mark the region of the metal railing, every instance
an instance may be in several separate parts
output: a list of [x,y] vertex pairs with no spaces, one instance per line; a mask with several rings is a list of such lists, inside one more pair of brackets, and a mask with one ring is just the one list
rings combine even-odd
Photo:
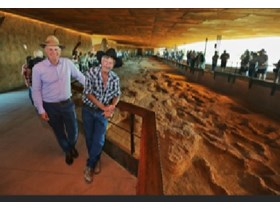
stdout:
[[123,128],[125,127],[120,126],[112,121],[112,120],[109,119],[108,122],[114,126],[128,133],[129,133],[130,137],[130,154],[133,155],[135,154],[135,137],[141,138],[141,136],[140,136],[136,133],[135,132],[135,116],[134,114],[130,114],[129,125],[130,125],[129,129]]
[[[154,112],[138,106],[122,101],[120,101],[116,107],[122,112],[128,112],[130,115],[130,123],[129,130],[125,129],[114,123],[110,122],[116,126],[130,133],[130,155],[133,155],[135,152],[135,144],[134,137],[138,135],[134,133],[135,127],[135,115],[140,116],[142,119],[141,131],[140,142],[140,152],[138,166],[137,180],[137,184],[136,195],[162,195],[163,193],[162,171],[161,168],[159,151],[159,145],[156,133],[156,118]],[[72,83],[72,89],[82,93],[83,88],[75,83]]]
[[[196,68],[192,69],[186,64],[182,63],[176,63],[176,61],[170,60],[160,57],[158,57],[159,60],[167,64],[172,65],[178,66],[178,67],[187,71],[189,69],[190,73],[194,74],[194,72],[198,72],[202,74],[203,76],[204,72],[208,72],[213,73],[213,77],[214,79],[218,76],[226,77],[229,83],[234,83],[237,77],[238,78],[249,81],[248,82],[248,88],[250,88],[254,85],[258,85],[266,87],[271,89],[270,94],[272,96],[275,94],[276,90],[280,91],[280,84],[275,83],[273,80],[268,80],[266,79],[264,80],[253,77],[246,76],[238,74],[238,69],[230,67],[226,68],[228,69],[224,71],[217,70],[213,72],[214,71],[205,70]],[[272,74],[271,72],[268,73]]]

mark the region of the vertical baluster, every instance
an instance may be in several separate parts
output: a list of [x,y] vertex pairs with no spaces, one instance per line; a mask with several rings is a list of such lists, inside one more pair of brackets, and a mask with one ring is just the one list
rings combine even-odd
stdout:
[[135,120],[135,116],[136,115],[132,114],[130,116],[130,135],[131,145],[130,143],[131,147],[131,155],[133,155],[135,151],[135,147],[134,136],[134,128]]

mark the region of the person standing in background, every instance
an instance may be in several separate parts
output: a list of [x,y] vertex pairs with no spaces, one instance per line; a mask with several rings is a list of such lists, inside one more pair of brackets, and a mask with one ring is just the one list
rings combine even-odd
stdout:
[[43,52],[40,50],[35,50],[33,53],[34,58],[32,59],[31,55],[26,57],[26,62],[22,67],[22,71],[21,73],[24,77],[26,87],[28,87],[29,91],[29,97],[32,104],[33,106],[34,104],[32,97],[32,69],[34,65],[40,62],[44,59]]
[[218,56],[218,51],[215,51],[215,53],[212,57],[212,71],[215,71],[217,66],[219,55]]
[[225,51],[227,50],[224,50],[224,51],[220,57],[221,61],[221,71],[224,71],[226,68],[228,59],[230,58],[230,54]]

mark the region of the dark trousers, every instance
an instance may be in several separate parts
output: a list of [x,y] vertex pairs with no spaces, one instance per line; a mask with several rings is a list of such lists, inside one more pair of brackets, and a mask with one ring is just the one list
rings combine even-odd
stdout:
[[49,103],[43,102],[43,106],[46,111],[48,115],[49,119],[48,123],[52,128],[54,132],[58,142],[60,146],[65,153],[70,151],[72,147],[74,147],[75,146],[77,142],[78,132],[77,120],[75,111],[75,107],[74,103],[70,100],[64,103]]
[[215,71],[217,64],[218,63],[212,63],[212,71]]

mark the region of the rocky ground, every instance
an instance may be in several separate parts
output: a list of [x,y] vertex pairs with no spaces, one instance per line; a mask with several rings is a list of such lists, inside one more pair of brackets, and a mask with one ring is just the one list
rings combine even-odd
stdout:
[[[240,195],[280,194],[280,128],[280,123],[265,116],[256,114],[237,103],[230,98],[216,93],[200,85],[188,82],[186,77],[170,67],[153,59],[144,58],[126,62],[122,68],[116,69],[116,73],[120,76],[122,89],[122,100],[156,111],[158,137],[160,144],[160,151],[163,174],[164,190],[165,194],[200,194],[217,195],[221,194]],[[116,117],[116,121],[121,122],[120,117]]]
[[[188,82],[186,77],[170,67],[151,58],[143,58],[127,61],[122,68],[114,70],[121,78],[122,95],[121,100],[155,111],[156,115],[158,135],[159,142],[165,194],[180,195],[204,195],[219,195],[223,194],[236,195],[251,195],[280,194],[280,123],[269,118],[255,113],[240,105],[227,96],[218,94],[200,85]],[[114,132],[114,126],[109,126],[108,135],[114,135],[115,139],[119,139],[121,145],[129,148],[129,142],[122,139],[126,132]],[[127,114],[117,113],[112,120],[116,123],[125,124]],[[140,124],[141,120],[137,118],[137,132],[140,133]]]

